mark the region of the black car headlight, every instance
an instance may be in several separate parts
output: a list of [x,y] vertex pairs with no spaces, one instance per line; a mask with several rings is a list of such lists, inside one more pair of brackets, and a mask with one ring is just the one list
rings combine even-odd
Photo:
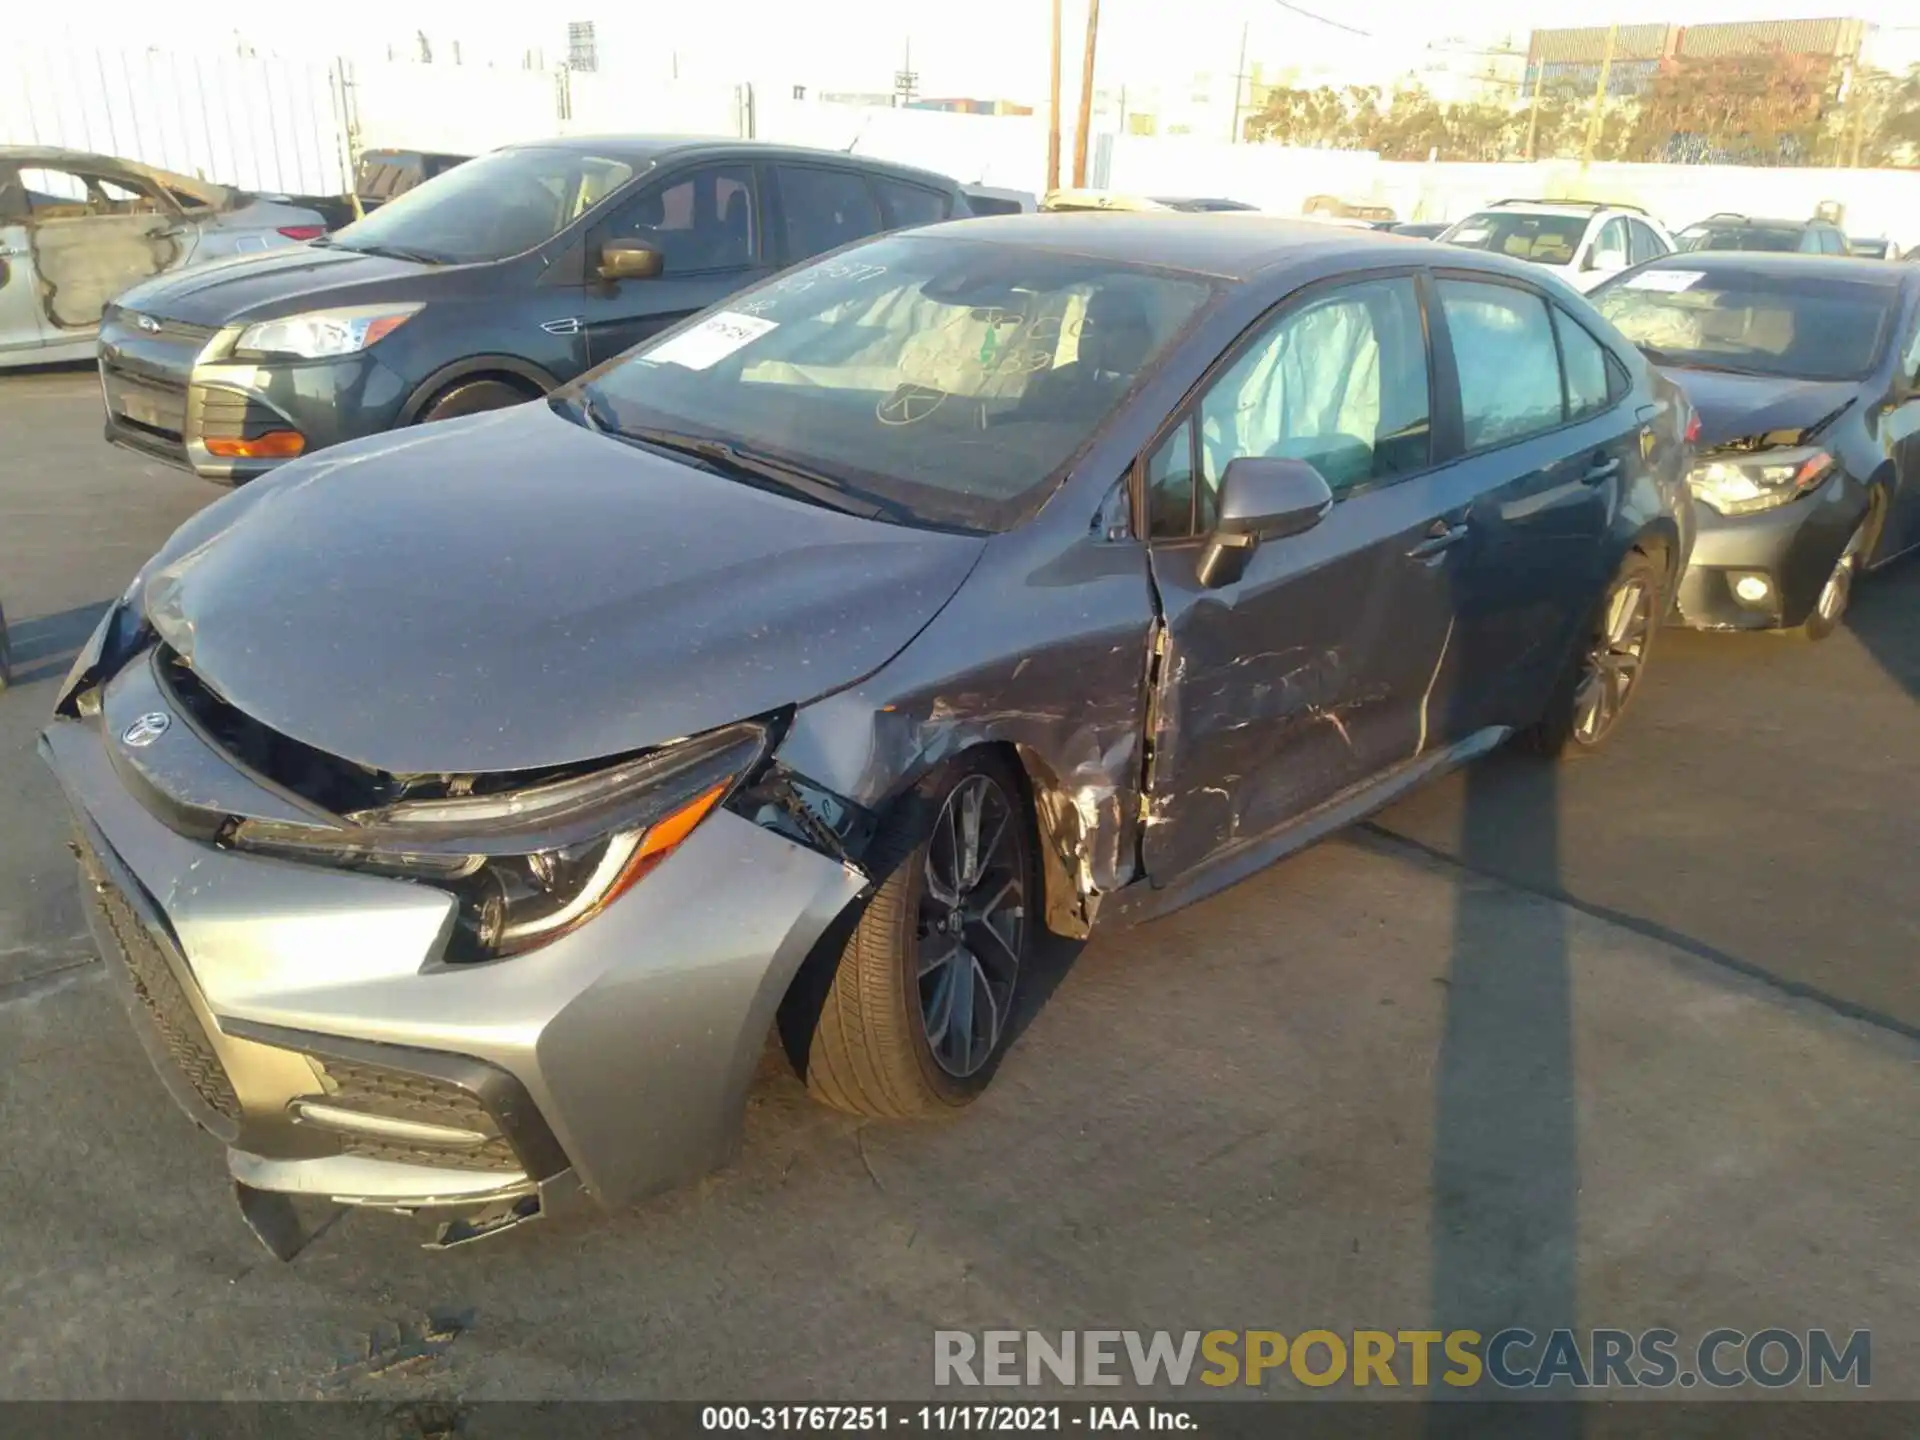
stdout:
[[1767,510],[1789,503],[1817,487],[1832,472],[1835,462],[1831,454],[1815,446],[1721,456],[1697,463],[1687,479],[1695,497],[1723,516],[1736,516]]
[[772,740],[769,726],[746,721],[591,772],[518,788],[409,801],[346,816],[340,828],[246,819],[229,826],[223,839],[238,850],[419,880],[449,890],[460,903],[450,960],[479,960],[522,953],[555,940],[592,918],[661,864],[762,760]]

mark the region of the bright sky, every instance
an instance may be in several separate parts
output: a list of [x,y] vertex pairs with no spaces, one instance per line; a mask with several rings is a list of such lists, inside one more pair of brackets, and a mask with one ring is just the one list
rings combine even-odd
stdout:
[[[566,18],[596,20],[604,49],[678,53],[682,74],[811,84],[816,89],[887,90],[909,38],[923,93],[1043,99],[1047,83],[1048,0],[828,0],[649,6],[640,12],[602,0],[561,0],[560,5],[480,7],[467,0],[330,0],[321,6],[153,6],[149,0],[92,0],[79,20],[36,20],[44,8],[10,18],[8,28],[62,26],[91,44],[210,44],[230,37],[236,25],[257,48],[318,57],[344,51],[373,52],[421,27],[439,44],[458,37],[466,54],[508,56],[539,45],[550,63],[564,55]],[[1183,84],[1194,72],[1232,73],[1245,25],[1249,60],[1270,67],[1328,65],[1390,74],[1413,67],[1431,43],[1479,47],[1554,25],[1810,18],[1840,13],[1882,26],[1920,29],[1920,5],[1900,0],[1624,0],[1570,8],[1558,0],[1478,0],[1470,9],[1403,0],[1298,0],[1339,25],[1320,23],[1272,0],[1104,0],[1097,85]],[[1086,0],[1065,0],[1064,49],[1068,92],[1076,91]]]

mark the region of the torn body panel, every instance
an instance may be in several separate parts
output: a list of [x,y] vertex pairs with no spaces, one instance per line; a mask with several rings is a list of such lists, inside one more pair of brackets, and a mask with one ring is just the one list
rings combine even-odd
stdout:
[[995,538],[963,589],[965,603],[948,606],[900,656],[864,681],[799,709],[779,754],[783,765],[861,806],[879,810],[933,767],[977,745],[1006,745],[1018,755],[1032,789],[1048,877],[1048,926],[1065,935],[1084,934],[1098,898],[1136,879],[1144,672],[1155,609],[1142,546],[1091,528],[1040,527]]
[[107,302],[134,284],[175,266],[186,252],[177,218],[158,213],[120,216],[90,216],[51,219],[27,226],[45,317],[59,329],[85,329],[98,325]]

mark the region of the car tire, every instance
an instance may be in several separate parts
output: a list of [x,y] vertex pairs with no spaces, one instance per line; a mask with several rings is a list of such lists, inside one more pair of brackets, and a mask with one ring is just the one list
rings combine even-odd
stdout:
[[848,1113],[883,1118],[914,1118],[952,1114],[984,1090],[1004,1054],[1013,1002],[1031,945],[1036,874],[1033,820],[1019,779],[1009,764],[992,751],[974,751],[928,774],[889,812],[868,854],[877,885],[844,944],[806,1050],[805,1082],[816,1099]]
[[1526,747],[1547,758],[1569,758],[1597,750],[1608,740],[1639,690],[1666,605],[1664,567],[1646,552],[1631,550],[1600,597],[1587,626],[1569,656],[1543,716],[1522,735]]
[[419,414],[415,423],[424,423],[492,410],[526,402],[535,397],[525,388],[505,381],[493,379],[476,379],[455,383],[435,397]]
[[1849,607],[1853,588],[1877,537],[1876,531],[1879,508],[1877,504],[1872,506],[1848,541],[1823,585],[1807,618],[1800,626],[1782,633],[1809,641],[1820,641],[1834,632]]

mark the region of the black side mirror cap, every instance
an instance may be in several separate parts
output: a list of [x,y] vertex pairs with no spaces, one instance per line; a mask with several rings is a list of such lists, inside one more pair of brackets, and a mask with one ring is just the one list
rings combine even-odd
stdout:
[[664,268],[664,256],[657,248],[643,242],[624,240],[609,240],[601,246],[597,271],[601,279],[612,281],[653,278],[661,274]]
[[1237,581],[1254,549],[1261,543],[1301,534],[1316,527],[1331,510],[1335,500],[1331,488],[1315,466],[1305,460],[1264,457],[1240,457],[1230,462],[1222,478],[1216,524],[1198,561],[1197,580],[1208,588],[1217,588]]

